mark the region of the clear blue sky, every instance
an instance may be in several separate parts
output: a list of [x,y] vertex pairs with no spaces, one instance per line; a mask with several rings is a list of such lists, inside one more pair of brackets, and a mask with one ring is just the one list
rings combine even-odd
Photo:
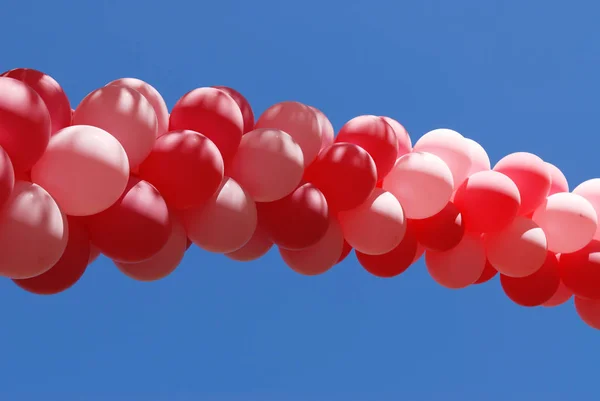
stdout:
[[[303,278],[284,266],[275,250],[258,262],[242,264],[194,248],[174,274],[161,282],[143,285],[126,278],[105,258],[92,265],[77,287],[55,297],[27,295],[7,280],[1,280],[2,308],[0,375],[0,398],[12,401],[196,401],[332,401],[539,400],[596,399],[600,334],[580,322],[571,303],[555,309],[526,309],[512,304],[503,294],[498,281],[456,292],[435,285],[421,261],[395,280],[375,279],[361,269],[353,256],[321,278]],[[401,121],[415,138],[437,127],[450,127],[482,143],[494,161],[513,151],[532,151],[563,169],[572,187],[584,180],[600,176],[598,119],[600,83],[600,27],[597,22],[600,5],[597,1],[515,0],[490,1],[474,0],[308,0],[120,1],[5,1],[0,8],[0,70],[26,66],[49,72],[64,86],[75,105],[90,91],[116,78],[134,76],[152,83],[164,96],[170,108],[183,93],[200,86],[230,85],[247,96],[258,114],[277,101],[297,100],[322,108],[337,128],[359,114],[388,115]]]

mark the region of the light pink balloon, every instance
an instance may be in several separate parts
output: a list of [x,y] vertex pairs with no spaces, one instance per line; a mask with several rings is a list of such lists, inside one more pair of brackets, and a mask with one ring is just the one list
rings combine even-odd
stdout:
[[137,78],[122,78],[111,82],[106,85],[124,86],[138,91],[145,97],[152,106],[157,116],[157,137],[158,137],[164,134],[168,131],[169,119],[169,114],[167,106],[163,98],[155,88],[149,84]]
[[425,262],[430,276],[439,284],[447,288],[454,289],[459,289],[464,288],[476,282],[479,278],[484,270],[486,262],[486,257],[483,244],[479,236],[465,235],[459,244],[450,250],[441,252],[429,250],[425,251]]
[[330,121],[322,111],[314,107],[309,106],[315,113],[317,117],[319,123],[321,134],[321,146],[320,151],[332,145],[334,141],[335,132],[333,127]]
[[[590,202],[596,212],[598,218],[600,218],[600,178],[595,178],[583,182],[580,184],[572,191],[573,193],[581,196]],[[600,225],[599,225],[594,235],[594,239],[600,240]],[[569,192],[567,191],[560,191],[563,192]]]
[[268,108],[259,118],[255,125],[255,128],[269,128],[282,130],[291,136],[294,140],[301,147],[303,154],[305,167],[307,166],[315,159],[321,148],[322,140],[322,135],[319,120],[316,113],[308,106],[298,102],[286,101],[274,105]]
[[255,203],[236,181],[231,178],[226,178],[217,193],[204,206],[186,210],[183,214],[183,222],[189,239],[196,245],[205,250],[217,253],[230,253],[242,248],[251,238],[257,227],[257,213]]
[[384,116],[380,117],[389,124],[392,128],[398,140],[398,158],[404,155],[409,153],[413,150],[411,138],[405,128],[397,121],[389,117]]
[[164,247],[156,254],[149,259],[138,263],[126,263],[115,261],[114,262],[118,269],[127,276],[133,279],[146,282],[159,280],[168,276],[178,267],[184,256],[187,245],[187,236],[184,227],[177,216],[171,214],[171,219],[172,229],[168,240]]
[[262,128],[246,133],[243,137],[230,169],[230,176],[236,180],[256,202],[270,202],[281,199],[293,192],[300,183],[304,172],[304,164],[302,150],[289,134],[277,129],[268,129]]
[[598,223],[598,215],[592,204],[582,196],[575,193],[561,192],[549,196],[546,200],[534,213],[532,219],[545,231],[549,250],[556,253],[570,253],[575,252],[583,248],[597,235]]
[[313,246],[300,250],[289,250],[280,248],[279,252],[285,264],[298,273],[311,276],[324,273],[336,265],[342,253],[344,244],[344,237],[339,223],[335,218],[331,218],[328,230],[323,238]]
[[550,172],[551,180],[551,185],[550,190],[548,195],[552,195],[556,193],[565,192],[569,192],[569,185],[567,180],[565,176],[559,168],[554,165],[550,163],[546,162],[546,166],[547,166]]
[[501,231],[487,234],[483,237],[488,260],[493,267],[500,273],[512,277],[525,277],[534,273],[542,267],[547,256],[547,244],[546,237],[543,230],[536,223],[529,219],[524,217],[517,217],[508,227]]
[[379,188],[376,188],[365,202],[356,208],[348,211],[340,212],[338,217],[346,241],[355,249],[367,255],[379,255],[387,253],[394,249],[403,240],[407,226],[407,222],[401,204],[392,193]]
[[101,129],[93,126],[75,125],[63,129],[52,136],[46,151],[40,160],[34,166],[31,172],[32,181],[38,183],[50,193],[66,214],[74,216],[85,216],[98,213],[106,209],[119,199],[126,187],[130,173],[127,155],[121,145],[112,135]]
[[73,125],[92,125],[103,129],[111,134],[121,143],[127,154],[131,168],[139,165],[150,153],[156,140],[158,129],[158,121],[154,109],[148,100],[139,92],[128,87],[109,85],[94,91],[85,97],[76,109],[73,118]]
[[467,178],[471,169],[472,163],[470,152],[470,147],[463,136],[457,132],[449,129],[436,129],[425,134],[417,141],[413,148],[415,152],[425,152],[433,154],[441,158],[451,170],[454,184],[456,188]]
[[0,212],[0,275],[15,279],[24,279],[33,277],[43,274],[58,262],[66,247],[68,239],[68,225],[67,220],[52,197],[39,185],[23,181],[17,181],[10,197]]
[[226,253],[225,256],[233,260],[245,262],[256,260],[263,256],[272,248],[273,244],[264,230],[263,230],[258,226],[251,238],[244,246],[234,252]]
[[430,217],[438,213],[446,206],[452,195],[454,188],[452,174],[449,168],[441,158],[430,153],[414,152],[403,156],[397,160],[392,170],[383,181],[383,188],[393,194],[400,202],[407,218],[414,219],[422,219]]
[[472,139],[468,138],[464,138],[468,145],[469,146],[472,164],[468,174],[470,176],[475,173],[482,171],[491,170],[491,163],[488,155],[484,148],[477,142]]
[[555,307],[561,305],[565,303],[573,296],[573,292],[564,285],[562,281],[561,281],[557,290],[553,296],[549,300],[545,302],[542,306],[547,307]]

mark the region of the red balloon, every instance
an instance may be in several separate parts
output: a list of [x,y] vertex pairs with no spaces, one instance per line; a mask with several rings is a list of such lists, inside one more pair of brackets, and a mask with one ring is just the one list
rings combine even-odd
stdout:
[[273,244],[264,230],[259,227],[257,227],[251,238],[244,246],[237,250],[229,253],[226,253],[225,256],[233,260],[245,262],[256,260],[263,256],[272,248]]
[[239,107],[242,113],[243,119],[243,132],[244,134],[254,129],[255,117],[253,111],[249,102],[241,93],[234,89],[229,87],[223,86],[215,86],[213,87],[221,90],[225,92],[232,97]]
[[462,223],[462,217],[457,207],[450,201],[442,211],[431,217],[424,219],[411,220],[411,223],[414,227],[415,235],[419,243],[428,249],[439,251],[446,251],[451,249],[459,244],[464,234],[464,227]]
[[337,211],[351,210],[363,203],[369,196],[375,187],[377,180],[377,173],[375,163],[369,154],[359,146],[351,143],[336,143],[322,151],[317,158],[305,171],[304,179],[312,183],[323,192],[330,208]]
[[341,128],[335,141],[337,143],[346,142],[358,145],[367,151],[374,161],[376,166],[378,179],[383,179],[392,169],[398,157],[398,138],[392,127],[381,117],[370,115],[365,115],[356,117],[349,121]]
[[232,160],[240,143],[243,131],[243,117],[239,107],[233,98],[226,93],[216,88],[198,88],[189,92],[179,99],[171,111],[169,122],[169,131],[190,130],[203,134],[211,140],[218,147],[226,166]]
[[530,307],[539,306],[552,298],[559,286],[560,280],[557,256],[553,252],[548,252],[545,262],[539,270],[529,276],[517,278],[507,276],[500,274],[500,281],[503,289],[506,294],[512,301],[521,306]]
[[353,249],[350,245],[345,239],[343,245],[342,253],[337,263],[339,264],[340,263],[344,260],[345,260],[352,250]]
[[186,245],[186,250],[187,250],[191,247],[192,243],[192,242],[188,237]]
[[64,252],[59,261],[49,270],[38,276],[26,279],[14,279],[13,282],[23,289],[34,294],[45,295],[52,295],[65,291],[74,285],[82,276],[87,268],[90,255],[90,245],[88,232],[81,219],[68,216],[68,242]]
[[498,271],[486,260],[485,268],[480,277],[474,284],[482,284],[489,281],[498,274]]
[[132,176],[121,198],[114,204],[104,211],[86,218],[92,244],[99,248],[102,253],[111,259],[122,262],[134,263],[146,260],[158,253],[168,241],[171,230],[171,225],[167,204],[158,191],[149,183]]
[[313,184],[307,183],[302,185],[289,195],[277,201],[266,203],[257,203],[257,208],[260,228],[264,229],[273,243],[284,249],[297,250],[304,249],[317,243],[326,233],[329,226],[329,214],[327,201],[321,192]]
[[13,166],[11,161],[8,155],[1,146],[0,149],[0,207],[6,203],[10,196],[13,190],[15,182],[15,174]]
[[600,241],[594,240],[582,249],[573,253],[565,254],[561,254],[559,258],[559,271],[561,279],[565,286],[571,290],[577,297],[600,300]]
[[224,177],[224,169],[223,160],[216,145],[204,135],[188,130],[170,132],[158,138],[150,154],[140,166],[139,171],[139,176],[156,187],[169,205],[176,209],[186,209],[200,206],[213,196],[218,189]]
[[600,330],[600,300],[592,300],[584,298],[579,297],[575,297],[574,303],[577,312],[580,318],[589,326],[595,329]]

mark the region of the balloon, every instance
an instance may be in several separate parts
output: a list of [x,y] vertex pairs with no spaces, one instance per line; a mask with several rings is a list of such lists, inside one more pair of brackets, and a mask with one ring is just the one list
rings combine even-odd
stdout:
[[92,263],[99,257],[101,253],[99,249],[92,244],[90,242],[89,246],[90,250],[89,256],[88,263],[89,266]]
[[303,153],[304,165],[307,166],[315,159],[321,148],[322,136],[318,115],[310,107],[298,102],[286,101],[274,105],[268,108],[259,118],[255,125],[255,129],[260,128],[267,128],[280,130],[288,133],[300,147]]
[[486,262],[484,270],[479,278],[474,284],[482,284],[489,281],[498,274],[498,271],[486,260]]
[[243,134],[247,133],[253,130],[254,128],[255,119],[253,111],[250,104],[246,98],[242,94],[236,90],[232,88],[224,86],[214,86],[214,88],[218,89],[224,92],[234,99],[234,100],[239,107],[242,114],[243,122]]
[[533,220],[545,231],[548,242],[548,249],[556,253],[571,253],[583,248],[592,240],[597,232],[598,222],[598,216],[591,203],[583,197],[575,193],[563,192],[565,193],[557,193],[548,197],[544,202],[533,214]]
[[398,153],[397,158],[409,153],[412,151],[412,144],[411,139],[408,133],[404,127],[397,121],[389,117],[382,116],[381,118],[392,127],[392,129],[396,137],[398,145]]
[[563,304],[567,302],[573,295],[572,291],[567,288],[561,280],[558,288],[553,295],[549,300],[542,304],[542,306],[547,307],[555,307]]
[[43,274],[58,262],[66,247],[68,239],[68,225],[65,217],[52,197],[39,185],[21,181],[17,181],[10,197],[0,211],[0,275],[11,278],[18,279],[30,278]]
[[451,249],[459,244],[464,234],[464,227],[462,223],[462,217],[459,210],[452,202],[448,202],[442,211],[431,217],[424,219],[410,220],[414,227],[415,235],[418,242],[428,249],[440,251],[446,251]]
[[551,185],[551,176],[546,164],[542,159],[533,154],[525,152],[518,152],[507,155],[503,158],[494,166],[493,170],[504,174],[510,178],[516,185],[519,190],[521,200],[521,204],[519,210],[519,215],[526,215],[532,212],[543,203],[544,199],[548,196]]
[[517,215],[520,205],[520,196],[518,188],[512,180],[503,174],[490,170],[475,173],[466,179],[455,193],[454,202],[461,213],[466,232],[478,233],[497,232],[502,230],[511,224]]
[[91,125],[105,130],[117,139],[123,147],[129,160],[130,168],[135,168],[148,156],[152,149],[158,133],[158,123],[157,116],[150,102],[137,90],[122,86],[109,85],[94,91],[87,95],[77,107],[73,116],[73,125]]
[[390,252],[400,244],[405,235],[407,224],[401,204],[393,194],[382,189],[376,188],[366,201],[358,207],[349,211],[340,212],[338,216],[346,240],[356,251],[370,255],[381,255]]
[[529,276],[516,278],[501,274],[500,281],[505,294],[514,302],[519,305],[527,307],[539,306],[551,299],[559,287],[560,281],[558,266],[558,262],[555,254],[549,251],[545,260],[541,268]]
[[273,243],[269,238],[266,232],[258,225],[249,241],[239,249],[229,253],[225,253],[225,256],[233,260],[246,262],[256,260],[265,255],[272,247]]
[[465,235],[459,244],[450,250],[441,252],[429,250],[425,251],[425,262],[430,276],[439,284],[447,288],[454,289],[464,288],[476,282],[481,276],[485,268],[486,260],[485,252],[483,244],[480,238],[476,236]]
[[352,250],[353,249],[344,238],[344,241],[342,253],[337,263],[340,263],[344,260],[344,258],[345,260]]
[[375,276],[385,278],[389,278],[397,276],[407,270],[413,262],[417,253],[418,244],[412,220],[408,225],[405,235],[399,245],[389,252],[381,255],[369,255],[356,251],[356,256],[359,263],[366,271]]
[[372,192],[376,185],[377,175],[375,164],[369,154],[363,149],[357,145],[349,143],[336,143],[321,152],[317,158],[306,170],[304,176],[305,180],[312,183],[323,192],[331,209],[341,211],[354,209],[364,202]]
[[339,224],[335,218],[331,218],[325,235],[315,244],[300,250],[292,250],[279,248],[280,254],[285,264],[298,273],[309,276],[317,275],[325,273],[335,265],[341,256],[343,249],[344,238]]
[[167,106],[163,98],[155,88],[149,84],[137,78],[123,78],[110,82],[107,86],[111,85],[125,87],[136,90],[149,102],[156,114],[157,120],[157,138],[163,135],[168,131],[169,119],[169,115]]
[[12,161],[15,172],[26,172],[40,159],[46,148],[51,134],[51,121],[49,112],[42,98],[28,85],[12,78],[0,77],[0,145],[6,152]]
[[38,70],[23,68],[18,68],[5,72],[0,76],[16,79],[26,84],[34,90],[40,97],[43,101],[49,113],[51,124],[51,134],[53,134],[61,129],[70,125],[71,121],[71,108],[69,100],[63,89],[55,79],[48,75]]
[[[596,213],[597,217],[600,217],[600,178],[595,178],[586,181],[578,185],[572,192],[584,198],[591,204],[594,209]],[[597,240],[600,239],[600,225],[598,225],[594,234],[593,238]],[[591,224],[588,220],[586,224]],[[563,192],[568,192],[568,188],[567,191],[560,191]]]
[[321,135],[321,146],[320,151],[330,146],[334,143],[334,136],[335,134],[334,129],[331,123],[324,113],[315,107],[309,106],[309,107],[316,115],[319,123]]
[[127,156],[121,144],[112,136],[100,128],[90,126],[75,125],[66,128],[58,132],[52,137],[45,153],[31,171],[31,179],[45,188],[54,198],[66,214],[77,216],[85,216],[98,213],[106,209],[116,202],[125,190],[129,177],[129,165]]
[[470,152],[471,160],[471,166],[467,176],[470,176],[478,172],[482,171],[486,171],[491,169],[491,165],[489,157],[487,153],[483,147],[477,142],[472,139],[468,138],[464,138],[468,146]]
[[600,330],[600,300],[592,300],[579,297],[575,297],[575,301],[574,302],[577,313],[582,320],[589,326],[595,329]]
[[182,260],[186,251],[187,237],[185,230],[178,217],[170,215],[171,229],[169,239],[159,252],[148,259],[137,263],[126,263],[115,261],[116,267],[127,276],[135,280],[147,282],[159,280],[171,274],[178,266]]
[[203,205],[214,195],[224,178],[224,166],[222,157],[216,145],[204,135],[188,130],[170,132],[158,138],[150,154],[139,167],[139,176],[154,185],[170,206],[176,209],[186,209]]
[[256,203],[261,226],[267,233],[272,242],[282,248],[296,250],[303,249],[314,245],[325,236],[329,226],[329,210],[327,202],[322,193],[313,184],[307,183],[302,185],[289,195],[277,201],[268,203]]
[[560,169],[554,165],[550,163],[546,162],[546,165],[550,172],[551,180],[551,186],[548,195],[552,195],[556,193],[565,192],[569,192],[569,186],[566,178]]
[[424,254],[426,250],[426,248],[420,244],[418,242],[417,247],[417,249],[415,257],[413,260],[412,264],[416,263],[417,261],[421,259],[421,258]]
[[414,147],[414,152],[425,152],[433,154],[442,159],[451,170],[454,184],[457,187],[468,177],[472,164],[470,152],[471,146],[462,135],[455,131],[448,129],[436,129],[425,134],[417,141]]
[[280,130],[263,128],[251,131],[243,136],[237,153],[234,158],[230,170],[230,174],[249,194],[256,202],[270,202],[278,200],[292,193],[301,182],[304,171],[304,163],[302,150],[290,135]]
[[71,217],[67,217],[68,225],[68,240],[65,250],[57,263],[44,273],[34,277],[23,279],[16,279],[12,281],[21,288],[32,293],[42,295],[53,295],[64,291],[72,287],[82,276],[87,268],[90,255],[90,245],[88,232],[81,220]]
[[413,152],[398,159],[392,170],[385,178],[383,182],[383,189],[391,192],[401,203],[407,218],[414,219],[424,219],[432,216],[442,211],[450,199],[454,190],[452,174],[447,165],[437,156],[427,153]]
[[384,178],[391,171],[398,156],[398,141],[397,136],[394,130],[383,118],[371,115],[362,115],[354,118],[346,123],[340,130],[334,142],[339,143],[346,142],[355,144],[366,150],[373,159],[376,166],[377,176],[379,180]]
[[143,261],[158,253],[168,241],[171,230],[171,225],[167,205],[158,191],[151,184],[136,177],[131,176],[125,190],[119,199],[107,209],[99,213],[87,217],[86,221],[90,235],[91,242],[106,256],[117,261],[134,263]]
[[251,238],[257,227],[257,210],[254,202],[239,184],[231,178],[226,178],[219,189],[207,203],[200,207],[186,210],[183,214],[183,222],[188,236],[193,243],[205,250],[218,253],[230,253],[242,248]]
[[488,259],[491,265],[501,274],[512,277],[524,277],[532,274],[542,267],[547,255],[547,241],[543,230],[536,223],[529,219],[519,216],[508,227],[501,231],[487,234],[484,237],[484,242]]
[[586,247],[573,253],[561,254],[559,260],[559,272],[563,283],[574,295],[583,298],[595,299],[600,300],[600,241],[596,240],[592,240]]
[[186,249],[187,251],[191,246],[193,244],[189,238],[187,238]]
[[11,161],[8,155],[1,146],[0,149],[0,207],[6,203],[10,196],[13,190],[15,182],[15,174],[13,166]]

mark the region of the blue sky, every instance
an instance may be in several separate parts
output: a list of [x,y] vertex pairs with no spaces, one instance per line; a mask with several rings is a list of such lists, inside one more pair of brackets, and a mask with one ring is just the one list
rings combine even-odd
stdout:
[[[27,294],[7,280],[0,281],[3,303],[0,336],[0,398],[15,401],[85,401],[89,400],[136,401],[330,401],[539,400],[592,399],[597,396],[597,366],[600,335],[577,319],[572,303],[553,309],[526,309],[512,304],[503,294],[498,281],[458,291],[443,289],[430,280],[422,261],[394,280],[376,279],[362,270],[353,256],[321,278],[300,277],[284,265],[275,250],[257,262],[242,264],[194,248],[173,275],[158,283],[142,284],[126,278],[105,258],[93,264],[77,286],[58,296],[40,297]],[[9,1],[2,5],[0,71],[18,67],[38,68],[56,77],[76,105],[87,93],[117,78],[131,76],[148,81],[162,93],[170,108],[183,93],[200,86],[229,85],[241,91],[251,102],[257,115],[273,103],[293,99],[319,107],[328,115],[337,130],[350,118],[363,114],[389,115],[404,124],[415,139],[433,128],[450,127],[483,144],[493,161],[513,151],[531,151],[563,169],[573,189],[579,182],[599,176],[598,94],[600,90],[600,27],[597,22],[600,3],[593,1],[370,0],[240,1],[116,1]]]

